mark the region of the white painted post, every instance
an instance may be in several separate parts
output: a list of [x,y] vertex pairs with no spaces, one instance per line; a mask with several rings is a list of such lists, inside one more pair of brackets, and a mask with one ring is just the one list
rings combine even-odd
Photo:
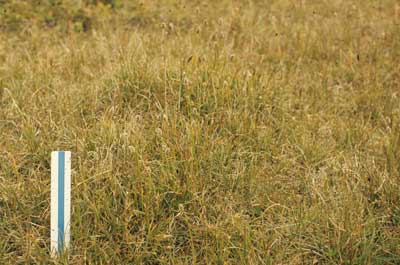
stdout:
[[69,247],[70,239],[70,221],[71,199],[71,151],[55,151],[51,153],[51,228],[51,253],[52,257],[55,257]]

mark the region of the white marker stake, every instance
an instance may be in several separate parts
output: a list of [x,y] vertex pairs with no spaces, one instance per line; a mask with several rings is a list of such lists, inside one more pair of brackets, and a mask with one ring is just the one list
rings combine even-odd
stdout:
[[51,255],[55,257],[69,247],[70,237],[70,219],[71,197],[71,151],[55,151],[51,153],[51,228]]

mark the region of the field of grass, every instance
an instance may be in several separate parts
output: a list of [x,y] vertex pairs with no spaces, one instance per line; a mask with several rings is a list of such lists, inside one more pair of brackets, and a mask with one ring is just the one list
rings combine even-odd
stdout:
[[[222,1],[176,0],[145,1],[81,0],[25,1],[2,0],[0,4],[0,264],[381,264],[400,264],[400,3],[396,0],[274,0]],[[50,258],[50,153],[55,150],[72,150],[72,246],[68,254],[55,261]]]

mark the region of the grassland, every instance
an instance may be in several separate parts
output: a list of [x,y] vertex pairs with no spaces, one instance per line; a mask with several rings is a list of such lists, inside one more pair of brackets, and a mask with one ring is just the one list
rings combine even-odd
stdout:
[[[13,1],[0,1],[0,264],[41,264],[58,263],[81,264],[400,264],[400,4],[397,0],[245,1]],[[50,151],[71,149],[73,169],[72,246],[68,259],[51,260],[49,256]]]

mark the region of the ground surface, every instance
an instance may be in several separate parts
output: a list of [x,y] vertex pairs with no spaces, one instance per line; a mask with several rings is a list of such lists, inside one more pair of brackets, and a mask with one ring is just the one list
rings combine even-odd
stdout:
[[73,177],[72,247],[69,258],[71,264],[400,264],[400,4],[397,0],[263,1],[26,1],[0,1],[0,264],[49,264],[50,151],[62,149],[72,151]]

